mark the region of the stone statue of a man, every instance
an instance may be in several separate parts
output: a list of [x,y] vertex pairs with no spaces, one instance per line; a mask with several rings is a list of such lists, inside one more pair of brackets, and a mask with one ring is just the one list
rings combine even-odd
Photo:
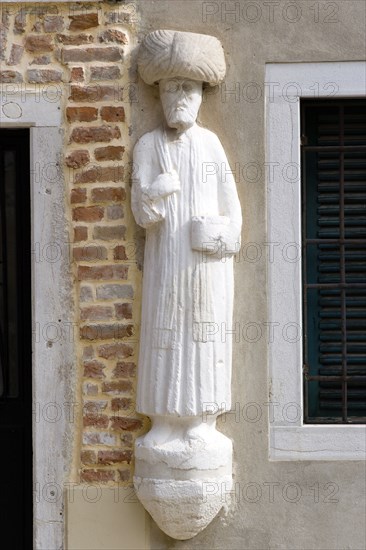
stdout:
[[[215,134],[196,123],[202,97],[203,84],[217,85],[225,76],[225,60],[220,42],[214,37],[190,33],[160,30],[148,34],[140,48],[137,67],[142,78],[148,84],[158,83],[165,120],[161,126],[143,136],[134,148],[134,178],[132,190],[132,208],[137,223],[146,229],[146,239],[143,278],[142,319],[138,372],[137,411],[152,418],[152,430],[138,441],[140,453],[145,450],[144,459],[149,462],[147,449],[158,448],[174,454],[174,447],[183,451],[197,441],[204,445],[221,435],[215,429],[216,416],[230,407],[232,344],[228,332],[232,327],[233,293],[233,254],[240,248],[241,210],[235,185],[223,147]],[[203,415],[208,409],[216,412],[206,421]]]

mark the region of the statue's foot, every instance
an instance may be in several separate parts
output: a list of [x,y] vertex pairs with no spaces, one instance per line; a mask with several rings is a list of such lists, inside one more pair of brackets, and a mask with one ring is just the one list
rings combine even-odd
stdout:
[[214,425],[210,424],[206,422],[201,422],[197,425],[190,425],[186,430],[184,435],[184,439],[189,440],[199,440],[207,442],[213,439],[217,433]]
[[217,437],[217,432],[215,428],[215,417],[211,418],[203,422],[201,417],[152,417],[152,426],[149,432],[143,436],[139,437],[136,442],[138,446],[147,448],[162,447],[160,446],[176,448],[188,445],[193,442],[210,442]]
[[165,418],[153,417],[152,420],[152,426],[149,432],[141,437],[137,438],[137,446],[143,446],[147,448],[152,448],[163,444],[170,439],[172,432],[172,428],[171,423],[167,422]]

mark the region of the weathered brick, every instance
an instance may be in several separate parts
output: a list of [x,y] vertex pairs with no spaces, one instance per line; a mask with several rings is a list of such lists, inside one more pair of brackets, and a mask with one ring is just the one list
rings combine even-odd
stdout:
[[111,403],[111,407],[112,411],[117,412],[122,410],[125,411],[131,409],[133,405],[133,401],[131,398],[123,397],[119,397],[117,398],[113,398]]
[[103,369],[105,369],[105,365],[99,361],[95,360],[92,361],[84,362],[84,377],[89,378],[95,378],[100,379],[105,378],[105,373],[104,375]]
[[11,83],[22,82],[23,80],[21,73],[11,70],[4,70],[0,71],[0,83]]
[[84,203],[86,200],[87,195],[86,190],[87,189],[78,188],[80,189],[72,189],[71,192],[70,198],[71,204],[80,203]]
[[115,480],[116,474],[114,470],[106,470],[86,469],[81,471],[80,478],[82,482],[93,483],[104,483]]
[[71,69],[70,76],[70,81],[75,82],[83,82],[85,77],[84,73],[84,69],[81,67],[75,67]]
[[103,66],[99,67],[91,67],[90,74],[90,78],[92,81],[115,80],[121,78],[121,74],[120,70],[118,66]]
[[83,261],[94,262],[107,259],[108,254],[108,250],[104,247],[97,245],[87,245],[83,247],[75,247],[73,250],[73,256],[74,260],[79,261]]
[[118,205],[114,204],[116,205],[109,205],[106,210],[107,212],[107,219],[110,220],[114,220],[123,219],[124,217],[124,211],[122,206]]
[[89,47],[82,49],[71,48],[69,49],[63,49],[62,54],[62,58],[64,63],[75,62],[104,62],[102,61],[111,62],[122,61],[123,57],[123,52],[121,48],[113,46],[114,47]]
[[[69,98],[73,101],[80,102],[93,102],[110,100],[121,101],[122,99],[122,88],[117,85],[113,86],[109,85],[97,85],[87,86],[71,85],[71,94]],[[109,121],[115,121],[118,119],[108,119],[104,118],[104,120]]]
[[117,324],[106,325],[102,324],[94,325],[85,325],[80,328],[80,338],[88,340],[109,339],[121,339],[130,337],[133,333],[133,325],[124,325],[115,323]]
[[136,367],[135,363],[131,362],[118,362],[115,367],[113,371],[113,377],[116,378],[129,378],[127,377],[135,376],[136,372]]
[[100,320],[111,319],[113,316],[113,311],[111,307],[107,306],[94,305],[92,306],[82,308],[80,312],[80,316],[81,320]]
[[116,107],[109,106],[105,106],[101,108],[100,113],[103,120],[107,122],[121,122],[125,121],[125,112],[123,107],[122,106]]
[[102,411],[106,410],[109,404],[109,400],[105,399],[99,399],[97,400],[84,400],[83,407],[83,411],[89,414],[95,415],[101,413],[101,410]]
[[123,298],[133,298],[133,289],[131,285],[125,284],[108,284],[99,286],[96,291],[98,300],[118,299]]
[[97,459],[95,451],[87,450],[83,450],[81,453],[81,460],[82,464],[88,465],[89,464],[95,464],[97,463]]
[[116,138],[120,138],[121,134],[118,127],[100,126],[102,127],[84,127],[74,128],[71,135],[71,141],[78,143],[103,142],[108,142]]
[[126,147],[122,146],[105,146],[107,147],[102,147],[94,149],[94,153],[96,160],[100,161],[109,160],[121,160]]
[[105,401],[101,401],[97,400],[99,401],[88,401],[84,403],[83,408],[84,418],[89,417],[95,419],[101,416],[103,416],[102,411],[107,408],[108,402],[109,401],[103,400]]
[[117,319],[132,319],[132,303],[121,303],[119,304],[115,304],[115,316],[116,314]]
[[120,23],[127,24],[131,24],[135,19],[135,14],[127,11],[122,11],[121,7],[120,9],[109,12],[106,13],[106,24],[116,24]]
[[24,47],[20,45],[16,44],[12,44],[10,55],[8,60],[7,65],[11,66],[19,64],[21,60],[24,51]]
[[84,13],[80,15],[75,15],[69,16],[70,21],[69,30],[73,31],[82,30],[98,26],[98,13]]
[[55,32],[63,30],[64,26],[64,21],[62,16],[44,16],[43,23],[44,32]]
[[0,25],[0,60],[5,60],[7,42],[8,32],[8,30],[5,25],[1,24]]
[[102,411],[106,410],[110,402],[106,399],[100,400],[102,399],[97,399],[99,400],[84,400],[83,409],[83,411],[93,415],[99,414]]
[[84,122],[90,122],[96,120],[98,115],[98,109],[91,107],[67,107],[66,112],[67,120],[70,122],[77,122],[75,121]]
[[93,292],[91,287],[86,286],[82,286],[80,290],[80,302],[89,302],[93,301]]
[[118,342],[119,343],[105,344],[98,346],[97,351],[98,356],[107,359],[124,359],[132,356],[134,352],[133,347],[129,344]]
[[25,39],[25,48],[27,51],[32,53],[52,51],[54,48],[52,42],[52,36],[48,35],[28,35]]
[[91,200],[94,202],[123,201],[126,199],[126,191],[122,188],[108,187],[106,188],[96,188],[92,189]]
[[128,380],[118,380],[120,381],[108,382],[103,382],[102,387],[102,392],[108,394],[114,395],[118,395],[121,392],[130,392],[132,389],[132,382]]
[[131,476],[131,472],[128,470],[118,470],[119,481],[122,482],[127,482],[129,481]]
[[126,260],[128,259],[125,248],[123,245],[119,245],[114,248],[113,253],[114,260]]
[[94,166],[79,173],[75,177],[75,184],[82,183],[107,182],[118,182],[123,181],[124,171],[123,166],[117,165],[113,166]]
[[[90,159],[89,152],[86,150],[78,150],[68,153],[70,154],[66,157],[65,162],[68,167],[75,168],[75,169],[84,166],[89,163]],[[81,190],[74,190],[76,192]],[[82,190],[85,191],[87,190]]]
[[98,387],[97,385],[87,382],[83,384],[83,394],[85,395],[94,396],[98,394]]
[[85,427],[92,426],[98,428],[107,428],[109,423],[109,419],[108,416],[104,415],[94,415],[88,414],[83,417],[83,426]]
[[127,227],[118,225],[114,226],[95,226],[93,232],[93,238],[103,240],[125,240],[126,228]]
[[32,83],[62,82],[62,77],[63,76],[62,71],[51,69],[31,69],[27,71],[28,81]]
[[77,242],[87,240],[88,236],[88,232],[87,227],[81,226],[79,226],[74,228],[74,242]]
[[56,36],[56,40],[64,45],[75,45],[73,46],[89,44],[93,42],[93,36],[84,34],[74,35],[57,34]]
[[135,431],[141,429],[142,427],[142,421],[139,419],[129,418],[117,417],[113,417],[111,423],[111,429],[114,430]]
[[107,399],[102,401],[100,400],[94,400],[92,401],[85,401],[83,405],[83,412],[84,416],[90,416],[94,418],[98,417],[107,407],[108,403]]
[[125,462],[130,463],[132,459],[132,452],[129,450],[102,450],[98,452],[98,463],[107,465],[116,463],[121,462]]
[[115,435],[113,435],[107,432],[84,432],[82,437],[82,441],[84,445],[95,445],[116,446],[116,439]]
[[123,432],[120,434],[120,438],[123,445],[128,447],[132,447],[134,443],[134,439],[133,434],[127,432]]
[[31,65],[47,65],[51,63],[51,59],[50,56],[46,55],[42,55],[34,58],[30,64]]
[[21,34],[25,32],[26,24],[26,14],[25,10],[20,10],[20,11],[16,16],[14,20],[14,32],[17,34]]
[[122,265],[105,265],[101,266],[79,266],[78,271],[78,280],[100,280],[127,279],[128,275],[128,266]]
[[83,358],[84,360],[89,359],[89,360],[94,358],[95,355],[93,346],[91,345],[87,346],[86,345],[83,349]]
[[104,209],[99,206],[91,206],[89,207],[77,207],[73,209],[72,216],[73,220],[76,221],[93,222],[102,220],[104,216]]
[[110,29],[103,31],[99,36],[99,41],[103,43],[107,43],[112,42],[121,44],[125,45],[128,44],[128,39],[126,34],[118,30],[114,29]]

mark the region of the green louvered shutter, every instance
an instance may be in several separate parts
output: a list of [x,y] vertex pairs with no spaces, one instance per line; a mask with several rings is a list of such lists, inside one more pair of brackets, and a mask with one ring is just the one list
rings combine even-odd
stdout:
[[305,422],[314,423],[366,423],[366,100],[317,101],[304,99],[301,106],[302,120],[303,261],[304,363]]

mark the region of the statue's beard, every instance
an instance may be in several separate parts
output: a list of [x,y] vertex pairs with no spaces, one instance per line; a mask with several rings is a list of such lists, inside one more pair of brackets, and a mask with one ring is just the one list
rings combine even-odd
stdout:
[[183,131],[191,127],[195,122],[197,117],[197,113],[196,109],[192,109],[188,106],[181,107],[173,107],[166,112],[165,114],[167,125],[172,128],[175,128],[179,131]]

